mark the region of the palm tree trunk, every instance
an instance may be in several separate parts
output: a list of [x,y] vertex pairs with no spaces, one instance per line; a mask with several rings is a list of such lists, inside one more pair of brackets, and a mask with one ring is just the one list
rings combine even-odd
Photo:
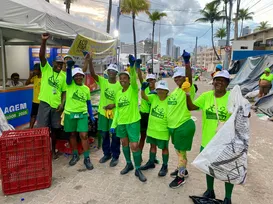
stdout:
[[211,27],[212,33],[211,38],[212,42],[212,46],[215,54],[217,58],[217,60],[220,60],[220,58],[218,54],[214,45],[214,36],[213,38],[214,34],[213,36],[214,32],[214,28],[213,23],[211,23]]
[[241,29],[240,36],[241,38],[243,31],[243,24],[244,26],[243,22],[244,23],[242,19]]
[[112,5],[112,0],[109,0],[109,7],[108,11],[107,24],[107,28],[106,32],[109,33],[110,33],[110,27],[111,19]]
[[136,17],[134,12],[132,13],[133,25],[133,33],[134,47],[134,55],[137,60],[137,47],[136,38],[135,23],[135,17]]
[[234,36],[234,40],[237,40],[238,39],[238,35],[239,25],[238,26],[239,21],[238,16],[239,18],[240,3],[241,0],[237,0],[236,16],[235,19],[235,29]]
[[155,22],[153,22],[153,26],[152,37],[152,56],[151,54],[152,58],[152,73],[154,73],[153,67],[154,63],[154,34],[155,26]]

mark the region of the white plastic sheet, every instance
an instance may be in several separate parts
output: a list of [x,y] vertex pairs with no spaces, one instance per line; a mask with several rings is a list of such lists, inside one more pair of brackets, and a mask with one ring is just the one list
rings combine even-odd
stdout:
[[224,125],[217,133],[214,137],[206,147],[197,157],[192,164],[197,168],[203,172],[217,179],[234,184],[244,184],[246,180],[247,170],[247,156],[249,140],[249,120],[248,116],[250,111],[250,103],[243,97],[239,86],[238,85],[233,88],[230,94],[228,105],[228,110],[232,114],[228,121]]
[[10,130],[14,130],[14,127],[12,125],[8,124],[8,122],[1,108],[0,109],[0,137],[2,134],[2,132]]

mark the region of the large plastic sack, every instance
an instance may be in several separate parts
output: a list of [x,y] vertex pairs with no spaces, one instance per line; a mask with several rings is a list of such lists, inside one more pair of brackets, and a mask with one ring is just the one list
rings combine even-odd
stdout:
[[228,111],[232,114],[228,121],[225,122],[225,123],[206,147],[197,157],[192,164],[197,168],[203,172],[213,177],[222,181],[234,184],[244,184],[246,180],[247,170],[247,156],[249,141],[249,120],[248,116],[250,112],[250,103],[243,97],[239,86],[235,86],[231,92],[229,97],[228,106]]
[[0,137],[2,134],[2,132],[10,130],[14,130],[14,127],[12,125],[8,124],[8,122],[1,108],[0,109]]

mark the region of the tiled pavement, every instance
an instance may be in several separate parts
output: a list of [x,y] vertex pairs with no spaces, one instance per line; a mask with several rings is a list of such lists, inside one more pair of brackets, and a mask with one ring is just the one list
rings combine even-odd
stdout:
[[[188,168],[190,175],[185,185],[177,189],[169,189],[168,184],[173,180],[169,175],[161,179],[157,175],[161,165],[157,165],[155,169],[144,172],[148,180],[146,183],[142,183],[134,176],[134,172],[130,172],[128,175],[121,176],[119,172],[124,167],[125,163],[123,156],[121,155],[120,163],[114,168],[109,168],[109,163],[105,164],[99,164],[99,160],[102,155],[102,151],[92,148],[91,158],[95,168],[91,171],[85,171],[82,158],[75,167],[68,167],[69,158],[61,156],[59,160],[53,162],[53,177],[52,186],[48,189],[42,190],[10,196],[5,196],[0,192],[0,203],[13,204],[21,203],[38,204],[48,203],[61,204],[105,204],[120,203],[139,204],[143,203],[147,204],[180,203],[194,203],[190,200],[189,195],[201,195],[205,190],[206,186],[205,179],[205,175],[193,167],[190,163],[197,155],[200,147],[201,127],[201,114],[197,112],[193,113],[196,118],[197,131],[195,137],[192,151],[188,154],[189,162]],[[251,138],[249,152],[249,159],[248,178],[245,186],[235,186],[233,196],[233,203],[238,204],[269,204],[273,203],[273,176],[272,172],[273,168],[273,148],[272,144],[273,138],[273,123],[259,120],[254,114],[251,120]],[[170,150],[169,173],[176,167],[177,159],[172,145],[170,143]],[[215,181],[216,196],[221,199],[224,197],[224,183],[219,181]],[[199,82],[200,93],[203,90],[208,90],[210,87],[203,82]],[[148,158],[148,146],[146,144],[144,154],[144,163]],[[168,80],[171,88],[175,87],[171,80]],[[161,152],[158,152],[157,157],[161,160]],[[24,201],[20,200],[24,197]]]

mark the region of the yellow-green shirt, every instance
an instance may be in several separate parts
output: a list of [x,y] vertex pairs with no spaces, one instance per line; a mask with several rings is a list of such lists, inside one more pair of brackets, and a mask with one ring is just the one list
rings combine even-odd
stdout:
[[[150,102],[143,99],[141,99],[140,110],[140,112],[145,113],[149,113],[150,111],[150,106],[151,106]],[[147,87],[144,92],[146,92],[144,93],[148,96],[150,92],[150,88],[148,87]]]
[[266,80],[270,82],[271,84],[273,80],[273,74],[269,74],[268,76],[265,74],[264,74],[259,78],[262,80]]
[[46,66],[42,67],[41,65],[41,70],[42,74],[41,83],[40,93],[38,98],[39,100],[47,103],[53,108],[57,108],[61,103],[61,98],[62,92],[66,92],[66,76],[64,72],[62,71],[59,73],[54,72],[53,69],[47,61]]
[[[214,91],[209,91],[200,95],[194,102],[195,105],[199,107],[202,111],[202,147],[206,147],[206,146],[211,140],[215,135],[217,130],[218,125],[218,121],[216,113],[216,105],[214,101]],[[216,101],[218,109],[218,113],[220,121],[223,122],[227,121],[231,115],[228,111],[227,106],[230,92],[228,91],[224,96],[220,98],[216,98]]]
[[33,77],[32,77],[30,81],[33,85],[33,103],[38,103],[39,105],[40,101],[38,98],[40,93],[41,83],[41,78],[37,77],[39,76],[35,76]]
[[[180,127],[180,126],[186,122],[191,119],[191,114],[187,107],[186,94],[181,88],[177,87],[170,95],[168,98],[168,112],[167,116],[168,122],[168,128],[172,128],[172,129]],[[191,86],[191,93],[193,88],[194,90],[194,86]]]
[[147,135],[150,137],[161,140],[166,140],[168,141],[170,137],[168,129],[167,120],[168,98],[167,98],[163,101],[160,100],[158,96],[159,95],[149,95],[148,97],[149,101],[151,104],[151,109],[150,111],[148,124]]
[[140,120],[140,115],[138,107],[138,88],[137,81],[136,72],[135,68],[131,68],[130,71],[130,85],[128,89],[124,92],[121,90],[117,93],[116,100],[116,111],[112,125],[112,128],[116,128],[119,125],[127,124],[131,124],[136,122]]
[[73,79],[71,85],[67,85],[66,98],[65,111],[64,109],[65,114],[76,113],[82,113],[84,114],[88,112],[87,103],[88,100],[90,100],[90,90],[86,85],[82,85],[80,86],[75,83]]
[[[99,107],[98,112],[102,115],[104,116],[105,115],[105,111],[104,107],[110,104],[115,104],[115,99],[117,94],[121,89],[122,91],[122,87],[119,82],[114,83],[116,84],[109,83],[109,81],[103,77],[99,76],[98,77],[98,82],[95,82],[99,85],[100,89],[100,96]],[[115,112],[115,108],[114,107],[113,112]]]

